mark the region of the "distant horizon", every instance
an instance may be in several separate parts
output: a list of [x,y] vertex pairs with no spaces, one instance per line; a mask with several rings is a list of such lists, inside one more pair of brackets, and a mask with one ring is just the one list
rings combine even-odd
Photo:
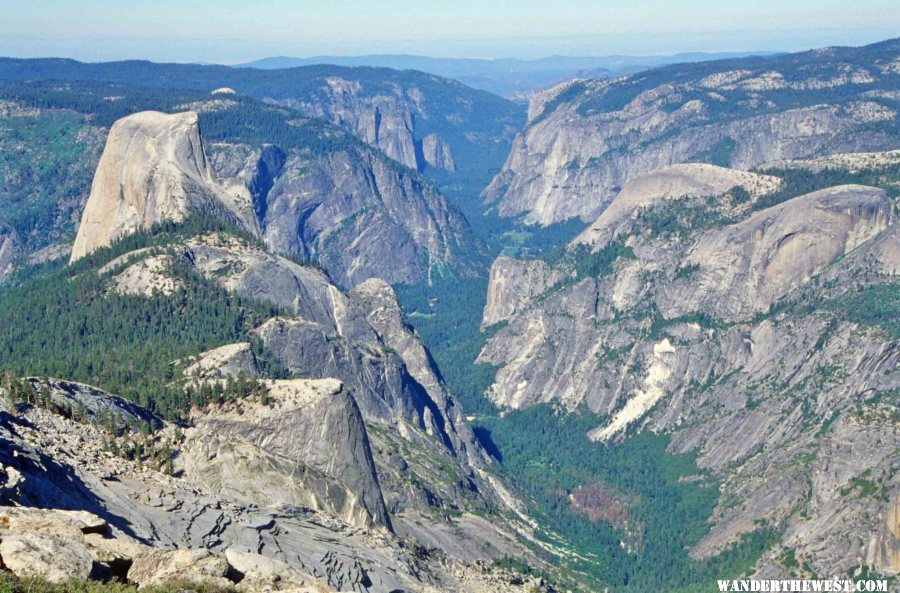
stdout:
[[[188,65],[229,66],[240,66],[268,60],[310,60],[334,58],[345,59],[390,58],[412,58],[443,61],[447,60],[497,62],[512,61],[529,63],[555,59],[576,59],[643,58],[659,58],[695,55],[706,55],[713,56],[729,54],[754,55],[773,55],[806,51],[827,46],[815,46],[798,50],[759,50],[737,51],[724,50],[720,51],[682,51],[670,53],[650,53],[644,54],[628,53],[586,54],[551,54],[524,58],[512,56],[484,57],[440,56],[412,53],[371,53],[343,54],[325,53],[306,55],[293,55],[287,54],[269,55],[244,61],[230,62],[158,60],[144,57],[128,57],[93,60],[83,59],[75,56],[54,54],[22,56],[0,52],[0,59],[53,59],[70,60],[90,64],[117,62],[139,61]],[[885,38],[874,42],[886,41],[892,38]],[[858,44],[858,46],[869,45],[869,43]]]
[[[763,50],[753,51],[689,51],[670,53],[654,53],[642,54],[636,53],[578,54],[550,54],[532,58],[521,58],[510,56],[486,57],[433,56],[424,54],[398,53],[379,53],[357,54],[317,54],[305,56],[293,55],[273,55],[237,64],[243,64],[257,62],[270,59],[288,59],[311,60],[322,58],[343,58],[341,59],[388,57],[406,58],[406,57],[436,60],[454,60],[489,61],[493,62],[506,61],[535,62],[553,59],[599,59],[620,57],[639,58],[670,57],[682,55],[715,55],[736,53],[747,54],[768,54],[787,53],[789,52]],[[207,62],[207,64],[230,65],[235,64],[222,64]]]
[[467,39],[401,40],[384,40],[348,42],[268,41],[234,38],[69,36],[51,37],[7,34],[0,23],[0,55],[15,58],[67,58],[85,62],[140,60],[160,62],[237,65],[272,58],[289,58],[407,56],[435,59],[532,61],[556,57],[579,58],[601,58],[618,56],[641,57],[670,56],[681,54],[758,53],[790,53],[830,46],[862,46],[900,36],[900,28],[831,29],[756,29],[709,31],[689,33],[674,32]]
[[724,3],[719,0],[687,0],[677,5],[656,0],[573,0],[555,7],[539,0],[458,0],[451,4],[426,0],[343,0],[326,4],[299,0],[265,0],[251,4],[241,0],[158,0],[151,3],[111,0],[35,2],[31,0],[3,0],[0,4],[0,55],[15,57],[65,57],[88,62],[141,59],[159,62],[241,64],[278,56],[305,59],[318,56],[408,55],[433,58],[498,60],[503,59],[535,60],[548,57],[667,56],[683,53],[795,52],[825,46],[858,46],[900,36],[900,15],[895,0],[762,0]]

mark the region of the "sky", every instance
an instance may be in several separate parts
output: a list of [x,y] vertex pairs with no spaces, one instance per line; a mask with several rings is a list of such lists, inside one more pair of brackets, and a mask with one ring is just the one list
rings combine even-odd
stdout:
[[549,0],[331,0],[314,2],[283,0],[0,0],[0,55],[18,57],[66,56],[87,61],[140,58],[161,61],[239,63],[276,55],[296,56],[401,53],[439,57],[534,58],[552,55],[670,54],[691,51],[793,51],[828,45],[860,45],[900,35],[900,11],[895,0],[680,0],[570,0],[554,3]]

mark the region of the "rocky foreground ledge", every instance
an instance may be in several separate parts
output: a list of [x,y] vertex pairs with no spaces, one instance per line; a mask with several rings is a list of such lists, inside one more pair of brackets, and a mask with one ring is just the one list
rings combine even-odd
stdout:
[[[172,590],[181,592],[198,591],[205,593],[268,593],[276,591],[295,593],[340,593],[318,579],[274,558],[230,549],[218,554],[204,548],[182,549],[163,549],[151,547],[126,536],[116,535],[104,519],[85,511],[1,506],[0,511],[0,580],[5,590],[37,592],[42,590],[55,591],[52,586],[100,583],[114,583],[120,585],[114,590],[121,593],[121,585],[161,592]],[[482,563],[452,569],[454,579],[470,593],[510,593],[517,591],[552,593],[557,591],[538,577],[526,577]],[[440,589],[428,587],[426,593],[440,593]]]
[[138,587],[200,585],[205,588],[254,592],[289,590],[295,593],[329,593],[335,591],[312,576],[301,572],[275,559],[256,554],[227,550],[221,555],[206,549],[162,549],[150,547],[128,537],[114,535],[105,520],[89,512],[23,507],[0,507],[0,557],[6,569],[19,578],[39,577],[49,583],[63,583],[75,580],[117,581],[132,583]]
[[[295,417],[294,404],[304,403],[315,416],[317,407],[309,404],[329,394],[339,399],[338,380],[293,380],[276,384],[269,393],[271,409],[251,399],[241,400],[243,415],[230,405],[214,406],[193,416],[193,426],[171,426],[140,406],[91,386],[54,379],[30,378],[15,383],[31,385],[40,395],[31,403],[20,401],[0,386],[0,593],[128,593],[135,587],[159,593],[181,591],[249,593],[274,591],[356,593],[556,593],[539,575],[507,568],[486,557],[459,557],[413,537],[394,534],[377,523],[353,525],[334,514],[332,508],[315,509],[315,500],[276,501],[284,492],[231,491],[240,484],[251,489],[260,482],[260,474],[250,477],[241,473],[241,456],[272,461],[256,468],[275,483],[290,486],[291,475],[302,475],[302,456],[292,450],[266,456],[264,448],[250,446],[260,423],[277,409],[283,418]],[[430,538],[452,538],[474,547],[466,533],[484,524],[466,516],[423,533]],[[278,429],[266,435],[264,447],[276,447],[278,434],[305,435],[300,425]],[[192,456],[216,435],[216,455]],[[202,466],[206,458],[205,470],[217,479],[209,482],[190,468]],[[277,388],[288,384],[306,389],[292,396]],[[247,434],[235,433],[236,422],[241,422]],[[143,453],[136,458],[133,453],[138,442]],[[144,436],[142,426],[155,426]],[[335,481],[328,491],[337,493]]]

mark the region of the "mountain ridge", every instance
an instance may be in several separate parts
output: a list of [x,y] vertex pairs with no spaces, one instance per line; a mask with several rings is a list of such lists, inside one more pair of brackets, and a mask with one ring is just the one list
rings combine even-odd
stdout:
[[503,58],[440,58],[403,54],[378,54],[358,56],[345,56],[327,55],[299,58],[277,56],[232,66],[244,68],[281,69],[317,64],[386,67],[403,70],[411,69],[456,79],[467,85],[513,99],[526,99],[530,93],[565,79],[584,76],[613,76],[654,67],[664,63],[689,62],[748,55],[765,55],[772,52],[690,52],[670,55],[631,56],[625,55],[591,56],[574,56],[556,55],[533,59]]
[[892,93],[898,75],[893,65],[900,50],[900,40],[896,39],[858,48],[826,48],[795,54],[665,66],[618,79],[571,81],[533,98],[527,126],[517,137],[506,163],[483,192],[485,206],[504,216],[524,216],[527,222],[545,225],[575,217],[588,221],[600,214],[620,187],[639,174],[672,164],[696,161],[747,170],[770,161],[841,152],[895,149],[897,138],[897,97]]

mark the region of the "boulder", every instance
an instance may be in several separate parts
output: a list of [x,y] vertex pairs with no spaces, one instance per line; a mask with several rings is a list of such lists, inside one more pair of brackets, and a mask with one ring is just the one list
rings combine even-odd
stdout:
[[128,572],[132,565],[134,557],[153,550],[149,547],[125,536],[111,537],[95,533],[87,533],[85,539],[94,562],[92,577],[104,580],[110,580],[115,579],[123,581],[127,580]]
[[205,584],[223,588],[230,588],[234,585],[227,577],[230,568],[228,562],[223,558],[215,555],[207,549],[187,549],[183,550],[150,550],[135,557],[128,573],[128,579],[136,583],[139,588],[158,585],[174,585],[182,583]]
[[42,509],[26,507],[3,507],[0,511],[0,524],[6,525],[6,534],[25,534],[34,533],[56,537],[64,540],[83,543],[84,539],[83,530],[101,530],[106,528],[106,522],[91,513],[83,511],[67,511],[52,509]]
[[553,269],[544,261],[539,259],[529,260],[500,256],[493,263],[490,270],[488,288],[482,323],[483,328],[508,320],[528,307],[533,300],[564,279],[565,275],[561,271]]
[[0,465],[0,502],[6,503],[20,499],[21,494],[20,490],[24,482],[24,478],[21,473],[15,467],[3,465]]
[[32,575],[41,577],[52,583],[63,583],[70,580],[88,578],[92,570],[93,560],[86,546],[81,532],[77,531],[77,537],[69,539],[41,532],[4,534],[0,547],[0,556],[6,568],[19,577]]
[[325,592],[330,590],[311,576],[303,573],[278,560],[258,554],[229,549],[225,553],[225,557],[233,570],[241,575],[238,589],[254,593],[260,593],[285,590],[296,591]]

